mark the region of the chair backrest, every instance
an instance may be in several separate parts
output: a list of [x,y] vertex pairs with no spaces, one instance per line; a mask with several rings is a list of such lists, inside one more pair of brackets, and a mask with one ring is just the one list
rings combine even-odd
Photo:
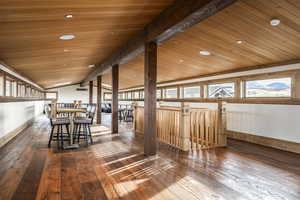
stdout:
[[92,119],[92,124],[93,122],[96,111],[96,106],[95,105],[91,105],[91,108],[89,112],[88,113],[88,118]]

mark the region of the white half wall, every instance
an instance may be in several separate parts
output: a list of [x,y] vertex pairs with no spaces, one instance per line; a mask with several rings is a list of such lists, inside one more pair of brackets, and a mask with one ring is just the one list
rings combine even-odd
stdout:
[[[278,139],[286,141],[295,142],[300,143],[300,105],[283,105],[261,104],[239,104],[227,103],[226,106],[227,130],[232,131],[249,134],[266,137]],[[217,103],[190,103],[189,106],[193,108],[207,108],[211,109],[216,110],[218,107]],[[164,105],[173,106],[180,106],[180,103],[172,103],[164,102]]]
[[300,143],[300,105],[281,105],[259,104],[226,104],[227,116],[227,129],[233,131],[255,135],[273,138],[288,141]]
[[11,132],[17,129],[43,112],[44,105],[44,101],[26,101],[24,102],[16,102],[0,103],[0,139]]

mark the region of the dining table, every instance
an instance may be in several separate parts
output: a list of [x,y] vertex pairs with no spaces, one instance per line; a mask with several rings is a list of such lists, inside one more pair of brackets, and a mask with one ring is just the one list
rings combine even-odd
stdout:
[[70,131],[70,144],[63,147],[64,149],[68,149],[79,148],[79,144],[74,144],[73,141],[73,131],[74,125],[73,120],[77,113],[86,113],[86,109],[82,108],[57,108],[56,111],[57,114],[66,113],[68,113],[68,116],[70,120],[70,126],[71,124]]

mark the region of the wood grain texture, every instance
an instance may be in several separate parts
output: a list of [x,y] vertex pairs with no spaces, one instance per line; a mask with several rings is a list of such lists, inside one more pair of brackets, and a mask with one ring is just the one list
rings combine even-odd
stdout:
[[145,57],[144,70],[145,68],[144,81],[145,86],[144,93],[145,97],[144,112],[144,151],[145,155],[150,156],[155,155],[157,150],[157,146],[156,113],[156,92],[157,86],[156,88],[157,74],[157,44],[154,42],[150,42],[145,44]]
[[[120,135],[104,134],[94,138],[94,144],[86,148],[81,148],[74,150],[58,151],[55,144],[52,149],[46,150],[50,128],[48,118],[42,117],[10,143],[0,150],[0,199],[10,200],[13,196],[17,197],[16,191],[21,191],[24,181],[28,179],[28,193],[18,199],[27,200],[29,196],[36,200],[87,199],[123,199],[127,200],[156,199],[168,199],[177,200],[188,199],[192,200],[239,199],[259,200],[264,199],[281,199],[298,200],[300,196],[299,192],[300,166],[300,155],[236,140],[228,140],[228,148],[217,148],[213,150],[202,150],[186,153],[175,151],[171,148],[160,144],[157,156],[148,158],[143,155],[143,138],[135,136],[128,128],[129,124],[120,127]],[[110,125],[110,115],[103,115],[103,123]],[[32,188],[36,188],[38,184],[38,190],[31,192]],[[26,178],[34,171],[32,178]]]
[[101,118],[102,106],[101,108],[102,102],[102,76],[98,76],[97,79],[97,116],[96,114],[97,118],[97,124],[101,124]]
[[272,138],[266,137],[250,134],[238,132],[234,131],[226,130],[226,135],[230,138],[231,138],[252,143],[266,146],[282,150],[296,153],[300,154],[300,144],[295,142],[291,142],[283,140]]
[[119,103],[118,99],[119,81],[119,65],[114,65],[112,69],[112,105],[112,119],[111,121],[112,133],[118,133],[118,103]]
[[[10,66],[28,77],[45,88],[68,82],[77,83],[83,80],[92,70],[87,65],[98,63],[110,54],[151,21],[163,10],[171,4],[174,0],[154,0],[150,1],[130,0],[100,0],[102,1],[88,0],[83,1],[77,0],[70,0],[63,2],[58,0],[38,2],[40,1],[30,0],[25,2],[21,0],[4,0],[0,2],[0,21],[1,25],[0,34],[0,57]],[[63,41],[58,39],[63,34],[74,34],[76,38],[70,41]],[[67,14],[73,14],[74,18],[70,19],[63,18]]]
[[[240,0],[202,22],[183,32],[178,34],[158,47],[158,73],[157,82],[163,82],[217,73],[246,68],[247,69],[255,68],[259,66],[285,62],[299,59],[300,51],[300,46],[296,44],[299,40],[300,26],[299,20],[300,6],[300,1],[274,0]],[[143,85],[143,56],[140,56],[120,68],[120,89],[125,88]],[[275,17],[281,19],[281,24],[276,27],[270,26],[270,20]],[[203,56],[199,54],[199,50],[207,50],[211,52],[212,56]],[[109,84],[108,74],[102,78],[105,83]],[[243,44],[237,44],[236,40],[243,40]]]
[[130,38],[121,48],[116,51],[102,62],[97,65],[95,69],[91,72],[83,82],[83,84],[95,79],[97,75],[102,75],[110,71],[112,66],[116,64],[122,65],[127,63],[145,51],[144,44],[148,42],[154,41],[160,43],[170,38],[176,34],[185,30],[215,14],[220,11],[237,1],[235,0],[193,0],[185,1],[177,0],[169,7],[162,12],[141,31],[137,33],[134,37]]

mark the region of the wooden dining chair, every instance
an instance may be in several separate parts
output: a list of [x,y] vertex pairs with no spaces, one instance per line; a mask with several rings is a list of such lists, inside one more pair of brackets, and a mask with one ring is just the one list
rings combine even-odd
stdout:
[[91,145],[92,143],[93,145],[93,141],[91,133],[91,129],[90,127],[93,123],[94,118],[96,110],[96,106],[92,105],[89,112],[87,112],[87,116],[85,117],[78,117],[74,118],[74,123],[73,136],[73,141],[74,143],[77,138],[77,141],[79,144],[81,139],[85,139],[86,145],[88,145],[90,140]]
[[[51,130],[50,136],[48,144],[48,148],[52,147],[51,146],[51,142],[53,141],[57,141],[60,148],[63,148],[64,144],[64,141],[70,141],[70,134],[69,130],[70,120],[66,118],[58,118],[54,119],[50,118]],[[65,133],[63,129],[64,127],[66,128],[66,132]],[[57,132],[56,133],[54,132],[55,128],[57,128]]]

